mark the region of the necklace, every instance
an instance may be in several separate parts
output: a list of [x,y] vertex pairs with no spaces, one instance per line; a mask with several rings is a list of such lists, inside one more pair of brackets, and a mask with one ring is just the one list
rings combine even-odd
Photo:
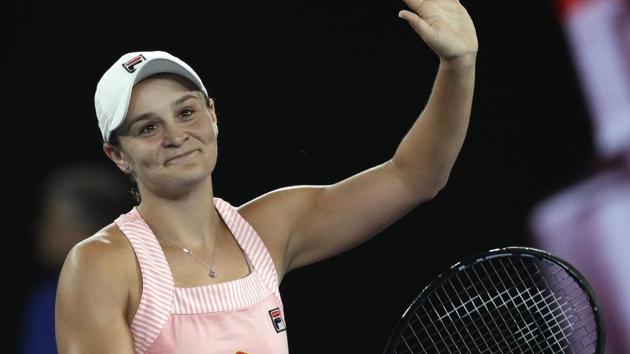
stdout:
[[217,272],[214,269],[214,262],[216,250],[216,242],[217,236],[215,233],[214,242],[211,263],[209,267],[203,262],[193,255],[192,251],[186,248],[179,246],[164,236],[158,235],[161,238],[165,240],[177,248],[181,249],[183,252],[192,258],[198,263],[208,270],[208,274],[211,278],[215,278],[217,276]]

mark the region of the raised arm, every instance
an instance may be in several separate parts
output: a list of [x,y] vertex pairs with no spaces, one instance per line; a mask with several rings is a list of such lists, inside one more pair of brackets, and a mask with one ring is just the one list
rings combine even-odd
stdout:
[[[258,198],[242,207],[243,212],[259,231],[271,249],[280,275],[290,270],[342,252],[366,240],[379,232],[422,202],[434,197],[445,184],[464,141],[472,105],[477,47],[477,39],[473,23],[464,7],[456,0],[405,0],[411,11],[400,11],[399,16],[407,21],[423,40],[440,57],[440,64],[430,99],[421,114],[401,142],[392,158],[388,161],[333,185],[325,186],[301,186],[278,190]],[[410,81],[411,73],[405,79]]]
[[57,346],[60,354],[89,353],[133,353],[133,342],[126,319],[126,309],[129,296],[128,278],[129,260],[134,260],[131,250],[127,252],[110,237],[97,235],[80,243],[71,250],[62,269],[57,294],[55,320]]
[[405,0],[412,11],[403,10],[398,15],[407,21],[427,44],[440,57],[440,65],[431,96],[425,108],[409,132],[401,142],[392,160],[405,184],[423,195],[425,190],[434,190],[436,186],[430,184],[437,183],[438,189],[444,185],[462,146],[468,125],[473,96],[475,73],[474,69],[478,44],[474,26],[464,7],[456,0]]

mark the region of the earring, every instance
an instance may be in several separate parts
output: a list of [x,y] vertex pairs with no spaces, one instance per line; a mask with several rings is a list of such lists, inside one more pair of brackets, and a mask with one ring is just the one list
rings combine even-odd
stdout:
[[124,168],[124,173],[129,174],[131,173],[131,167],[128,165],[127,164]]

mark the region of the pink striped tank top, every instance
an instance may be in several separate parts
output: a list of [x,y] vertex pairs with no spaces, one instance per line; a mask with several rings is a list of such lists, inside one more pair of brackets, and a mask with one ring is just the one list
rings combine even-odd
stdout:
[[287,354],[288,348],[283,307],[278,287],[278,277],[272,260],[264,244],[252,226],[238,214],[236,208],[219,198],[214,198],[215,207],[229,229],[244,252],[250,265],[250,273],[244,278],[217,284],[188,288],[175,287],[172,274],[162,249],[153,233],[134,207],[129,213],[120,216],[115,222],[129,240],[139,263],[142,276],[142,292],[138,310],[130,326],[136,353],[175,353],[248,354]]

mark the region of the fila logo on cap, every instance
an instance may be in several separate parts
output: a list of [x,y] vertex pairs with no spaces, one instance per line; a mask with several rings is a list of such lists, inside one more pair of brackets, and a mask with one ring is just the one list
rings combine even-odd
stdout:
[[135,66],[145,61],[147,61],[146,60],[142,54],[141,54],[137,56],[122,64],[122,65],[125,69],[127,72],[132,73],[136,70]]
[[276,308],[269,311],[270,316],[275,329],[277,333],[286,330],[286,326],[282,316],[281,310],[278,308]]

